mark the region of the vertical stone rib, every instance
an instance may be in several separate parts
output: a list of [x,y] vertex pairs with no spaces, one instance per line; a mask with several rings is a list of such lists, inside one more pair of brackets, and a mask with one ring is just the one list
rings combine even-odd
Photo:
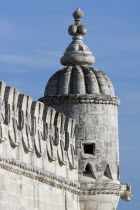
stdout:
[[94,69],[94,72],[98,81],[99,86],[101,93],[101,94],[106,95],[110,95],[109,89],[105,79],[102,72],[96,69]]
[[115,93],[113,85],[111,81],[110,80],[109,78],[110,83],[109,81],[109,86],[110,94],[112,97],[115,96]]
[[73,78],[73,94],[86,94],[85,84],[84,75],[82,70],[80,66],[74,66],[73,69],[73,75],[74,73]]
[[70,84],[69,86],[70,80],[71,75],[72,67],[70,66],[66,68],[65,69],[63,73],[60,78],[59,87],[59,94],[62,95],[69,94],[69,88]]
[[109,95],[113,97],[115,95],[114,90],[114,88],[111,82],[109,77],[103,72],[102,73],[103,75],[107,85],[108,85],[109,91]]
[[99,88],[97,80],[93,71],[91,68],[88,68],[88,71],[87,68],[88,67],[82,67],[85,78],[86,93],[87,94],[99,94]]
[[59,85],[59,82],[61,74],[61,71],[63,70],[60,70],[54,74],[50,79],[47,84],[47,86],[46,86],[44,95],[47,96],[54,96],[59,95],[59,87],[58,89]]
[[104,74],[104,77],[108,85],[110,95],[113,97],[115,95],[114,88],[110,80],[107,76],[108,75]]

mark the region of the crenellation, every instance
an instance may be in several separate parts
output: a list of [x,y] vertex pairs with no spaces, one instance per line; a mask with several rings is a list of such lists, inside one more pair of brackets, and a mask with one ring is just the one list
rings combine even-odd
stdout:
[[18,102],[19,114],[19,130],[21,130],[22,140],[23,147],[26,153],[27,152],[32,152],[33,150],[34,145],[33,144],[33,140],[31,130],[32,129],[31,126],[31,111],[32,99],[31,97],[24,94],[19,94]]
[[19,111],[17,105],[18,100],[19,92],[16,88],[10,87],[6,87],[5,90],[4,99],[5,97],[5,106],[6,110],[5,112],[6,122],[8,126],[8,134],[10,143],[12,147],[17,147],[19,146],[21,142],[20,141],[19,124],[18,111]]
[[5,105],[4,96],[6,85],[3,81],[0,81],[0,141],[1,143],[6,141],[8,138],[8,128],[5,124],[6,120],[5,113],[6,109],[5,111]]
[[33,139],[36,155],[39,157],[44,156],[46,151],[46,141],[44,137],[44,125],[43,118],[44,104],[40,102],[36,101],[34,101],[33,100],[31,109],[32,121],[32,133]]
[[65,121],[66,117],[65,115],[60,113],[56,113],[55,120],[55,144],[57,147],[57,151],[58,159],[61,165],[66,165],[67,162],[66,157],[66,150],[65,152],[66,142],[64,128]]
[[66,134],[67,146],[66,148],[68,152],[68,157],[70,166],[72,169],[76,168],[76,164],[75,151],[75,137],[74,133],[75,127],[75,120],[71,119],[73,118],[68,118],[70,119],[67,119],[67,123]]
[[[1,149],[0,149],[3,156],[7,155],[12,158],[16,158],[20,161],[22,161],[30,165],[46,168],[47,166],[45,159],[47,160],[50,165],[52,161],[57,161],[57,164],[63,165],[67,165],[72,169],[76,169],[77,161],[74,154],[75,142],[74,132],[75,124],[75,120],[66,118],[64,114],[56,112],[55,109],[49,107],[45,107],[44,104],[38,101],[33,101],[31,97],[24,94],[19,94],[18,90],[12,87],[6,87],[6,83],[2,82],[0,84],[0,92],[1,118],[0,123],[1,127]],[[48,165],[50,169],[54,166]],[[2,142],[6,141],[5,145]]]
[[47,121],[45,121],[49,124],[45,125],[48,127],[47,142],[47,151],[48,157],[50,161],[55,161],[57,158],[57,146],[55,144],[55,128],[54,124],[56,111],[55,110],[51,108],[47,108],[47,115],[46,117]]
[[64,148],[65,146],[65,133],[64,128],[66,117],[64,114],[56,112],[54,124],[55,126],[55,144],[57,145],[61,144],[59,143],[64,140]]

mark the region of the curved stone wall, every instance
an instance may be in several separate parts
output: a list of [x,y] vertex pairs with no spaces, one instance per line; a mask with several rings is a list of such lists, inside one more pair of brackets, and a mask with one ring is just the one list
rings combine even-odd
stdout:
[[[89,95],[76,95],[63,97],[60,96],[56,97],[48,97],[41,99],[47,106],[48,104],[54,108],[59,112],[62,112],[67,115],[67,116],[76,120],[76,127],[75,131],[76,143],[76,150],[80,160],[79,163],[79,172],[80,178],[84,174],[87,164],[89,164],[90,169],[89,169],[92,175],[91,180],[84,177],[84,181],[101,181],[114,182],[119,183],[119,158],[118,135],[118,110],[119,98],[115,97],[105,96],[101,97],[100,96],[96,97]],[[87,151],[89,149],[86,146],[92,147],[93,152]]]

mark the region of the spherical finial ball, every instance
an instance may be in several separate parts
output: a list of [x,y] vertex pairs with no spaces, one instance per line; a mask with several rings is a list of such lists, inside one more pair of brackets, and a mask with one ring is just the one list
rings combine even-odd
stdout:
[[80,19],[81,21],[81,19],[84,15],[84,14],[79,8],[75,11],[74,11],[73,15],[74,19]]
[[77,26],[75,25],[70,25],[68,29],[68,33],[71,35],[75,35],[77,31]]
[[78,26],[78,33],[82,35],[85,35],[87,31],[87,27],[85,25],[82,25]]

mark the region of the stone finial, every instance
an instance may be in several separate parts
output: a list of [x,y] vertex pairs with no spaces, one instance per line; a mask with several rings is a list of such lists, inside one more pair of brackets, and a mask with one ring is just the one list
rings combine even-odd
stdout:
[[68,33],[73,36],[73,40],[67,48],[66,51],[60,61],[61,61],[61,64],[65,66],[83,65],[91,65],[95,62],[95,58],[94,57],[87,46],[86,46],[82,40],[84,35],[86,34],[87,30],[86,26],[82,25],[81,24],[81,20],[84,15],[82,11],[78,8],[75,12],[74,10],[73,16],[75,21],[75,24],[74,25],[70,25],[68,29]]
[[72,35],[85,35],[87,31],[87,30],[86,26],[80,24],[81,22],[81,20],[84,15],[82,11],[78,8],[75,12],[74,10],[73,16],[75,20],[75,24],[74,25],[70,25],[68,29],[69,34]]
[[81,8],[77,8],[77,10],[73,12],[73,16],[75,20],[81,20],[84,15],[84,13],[79,9]]

